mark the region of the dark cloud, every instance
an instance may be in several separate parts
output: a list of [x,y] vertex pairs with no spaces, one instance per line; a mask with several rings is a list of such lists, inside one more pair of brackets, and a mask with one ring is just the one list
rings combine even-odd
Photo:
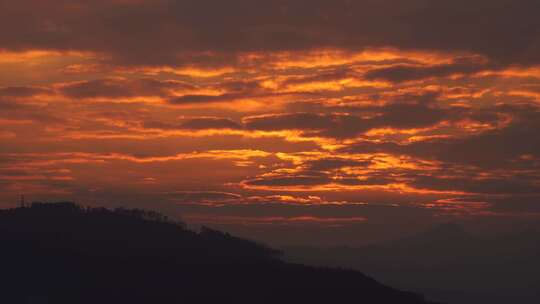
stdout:
[[401,145],[389,142],[385,143],[361,143],[343,148],[341,152],[352,153],[371,153],[380,152],[405,154],[426,159],[435,159],[446,162],[494,168],[501,167],[507,168],[511,164],[517,165],[516,161],[521,157],[528,155],[540,158],[540,141],[536,131],[540,128],[540,113],[536,107],[514,107],[502,106],[491,111],[470,113],[462,118],[470,117],[485,122],[496,122],[499,114],[511,115],[513,120],[508,126],[474,135],[464,137],[416,142],[411,144]]
[[4,98],[0,98],[0,106],[4,111],[4,112],[16,110],[20,110],[26,108],[26,106],[13,100],[13,99]]
[[452,140],[418,143],[404,149],[413,154],[424,157],[435,157],[443,161],[469,164],[492,167],[508,166],[512,162],[525,155],[532,155],[540,158],[540,140],[537,135],[537,131],[540,127],[540,112],[534,108],[528,110],[524,110],[514,114],[514,121],[507,127],[499,130],[489,131],[479,135],[465,138],[460,138]]
[[292,77],[287,79],[283,84],[300,84],[316,82],[322,82],[333,81],[343,79],[349,77],[360,77],[352,69],[348,68],[342,68],[344,67],[331,71],[322,71],[318,74],[301,77]]
[[217,89],[224,90],[226,91],[226,93],[215,95],[189,94],[181,96],[168,98],[168,103],[175,105],[193,105],[232,102],[240,99],[264,97],[282,95],[279,93],[275,93],[264,90],[257,81],[226,81],[225,82],[219,83],[215,85]]
[[113,79],[100,79],[73,83],[63,86],[60,90],[63,94],[72,98],[95,98],[99,97],[114,98],[119,98],[147,96],[165,96],[169,95],[169,91],[175,89],[179,90],[184,89],[193,89],[194,86],[181,82],[169,80],[167,81],[162,81],[149,78],[145,78],[132,80],[122,79]]
[[[477,135],[440,140],[431,140],[402,145],[394,143],[364,143],[344,148],[341,152],[354,153],[388,153],[398,155],[407,155],[417,158],[442,162],[440,169],[435,171],[400,174],[400,178],[405,178],[410,186],[415,188],[442,191],[456,191],[470,193],[497,195],[533,195],[540,192],[540,142],[536,134],[539,127],[540,116],[537,109],[527,107],[523,108],[503,107],[504,113],[513,115],[513,121],[508,126],[495,130],[487,131]],[[489,121],[494,118],[489,112],[476,118]]]
[[411,185],[417,188],[444,191],[463,191],[468,193],[489,194],[534,194],[540,192],[540,186],[532,179],[511,177],[501,178],[492,177],[488,178],[476,179],[471,177],[457,178],[452,177],[448,178],[440,178],[436,176],[428,175],[421,176],[416,176]]
[[181,124],[181,127],[185,129],[199,130],[208,129],[242,129],[241,125],[229,119],[219,118],[199,118],[197,119],[192,119]]
[[[18,121],[31,121],[35,123],[42,123],[51,126],[67,125],[68,119],[59,114],[40,106],[32,105],[17,101],[12,98],[7,98],[10,100],[7,100],[0,98],[0,107],[3,111],[0,111],[0,120],[2,119]],[[34,129],[33,132],[38,131]]]
[[241,125],[229,119],[221,118],[213,118],[210,117],[206,118],[199,118],[189,119],[181,123],[177,124],[172,124],[164,122],[158,121],[147,121],[143,122],[143,127],[150,129],[175,130],[193,130],[216,129],[242,129]]
[[212,202],[216,202],[237,201],[241,199],[241,195],[236,194],[232,193],[212,191],[180,191],[176,192],[168,193],[167,196],[172,200],[179,203],[191,203]]
[[176,130],[181,129],[180,125],[168,123],[160,121],[150,120],[152,121],[143,121],[142,126],[143,128],[150,129],[170,130]]
[[309,169],[299,171],[299,173],[290,175],[270,175],[244,181],[244,185],[251,186],[281,187],[314,187],[334,184],[344,186],[383,186],[393,182],[391,178],[382,177],[375,174],[371,176],[342,175],[338,176],[325,172],[312,171]]
[[405,18],[405,22],[411,24],[411,30],[410,43],[418,42],[418,47],[427,47],[441,49],[462,49],[484,54],[499,62],[527,64],[532,63],[538,63],[540,58],[539,54],[540,42],[538,34],[540,30],[540,20],[534,17],[540,8],[540,3],[533,0],[520,0],[516,1],[508,0],[485,0],[473,1],[460,0],[456,1],[428,1],[426,6],[409,14]]
[[290,114],[281,114],[252,117],[248,117],[243,120],[244,123],[248,129],[269,131],[288,130],[286,129],[295,130],[320,130],[332,125],[336,117],[312,113],[292,113]]
[[470,74],[491,68],[492,67],[472,62],[456,62],[452,64],[448,64],[431,66],[418,66],[398,65],[385,68],[370,70],[365,74],[365,78],[372,80],[384,80],[397,83],[406,81],[421,80],[430,78],[451,76],[457,74]]
[[367,107],[362,109],[365,111],[371,111],[378,115],[371,118],[364,118],[358,115],[340,114],[330,114],[296,113],[269,115],[253,117],[246,117],[243,121],[247,129],[254,130],[276,131],[281,130],[300,130],[305,131],[305,135],[309,135],[336,138],[348,138],[355,137],[364,132],[374,129],[387,127],[401,129],[428,127],[433,125],[445,119],[453,117],[454,111],[446,109],[447,110],[420,104],[392,104],[382,107]]
[[243,94],[233,93],[226,93],[228,94],[216,95],[185,95],[183,96],[170,98],[168,101],[170,104],[179,105],[190,105],[205,104],[226,102],[230,102],[240,98],[247,97]]
[[50,90],[45,88],[19,86],[18,86],[16,87],[0,87],[0,97],[31,97],[37,95],[53,94],[53,91]]
[[332,114],[295,113],[289,114],[281,114],[256,117],[249,117],[244,119],[244,123],[248,129],[253,130],[275,131],[282,130],[299,130],[304,131],[306,136],[317,136],[341,138],[348,138],[357,136],[359,133],[364,132],[374,127],[373,121],[352,115]]
[[258,81],[227,81],[222,83],[219,86],[224,89],[230,92],[253,92],[262,89]]
[[[336,47],[352,49],[382,46],[416,49],[430,49],[448,51],[470,51],[486,55],[496,61],[511,63],[536,63],[540,61],[539,21],[537,15],[540,5],[536,0],[520,0],[434,1],[416,0],[404,2],[398,0],[362,1],[337,0],[330,2],[322,0],[262,1],[235,0],[219,3],[212,0],[193,1],[181,0],[138,1],[53,1],[24,0],[2,5],[0,26],[11,29],[0,34],[0,45],[10,50],[33,49],[86,50],[109,54],[114,61],[124,64],[155,65],[189,63],[189,54],[210,51],[227,54],[249,51],[288,50],[311,49],[319,47]],[[222,64],[228,62],[226,56],[220,59]]]
[[[393,96],[387,97],[391,103],[402,104],[419,104],[428,105],[436,103],[441,94],[437,91],[423,91],[419,92],[411,92],[398,94]],[[370,97],[376,100],[382,99],[386,96],[380,96],[375,94]]]
[[382,110],[382,115],[372,120],[377,127],[389,127],[401,129],[429,127],[447,118],[452,118],[453,111],[449,109],[442,109],[419,104],[418,105],[400,104],[392,104],[384,107]]
[[333,180],[328,176],[322,174],[314,173],[311,175],[302,175],[280,176],[272,176],[261,178],[245,181],[245,184],[251,186],[268,186],[272,187],[295,186],[316,186],[330,184]]
[[364,167],[369,165],[372,161],[359,161],[347,159],[339,158],[322,158],[324,159],[319,159],[307,162],[306,165],[310,170],[317,171],[325,171],[339,169],[346,167]]

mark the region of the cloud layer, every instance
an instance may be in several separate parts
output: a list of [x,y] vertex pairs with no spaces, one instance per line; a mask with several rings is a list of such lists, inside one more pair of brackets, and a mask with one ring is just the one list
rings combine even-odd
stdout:
[[344,0],[244,1],[124,0],[104,1],[23,0],[0,6],[0,52],[0,197],[4,207],[14,203],[21,193],[39,200],[72,199],[91,204],[126,204],[161,209],[200,224],[221,225],[250,236],[250,231],[267,240],[276,241],[284,230],[325,233],[336,229],[340,241],[352,241],[364,231],[378,231],[373,238],[408,228],[407,221],[418,228],[440,221],[493,222],[538,219],[540,188],[540,28],[538,0],[425,1],[372,0],[352,1]]

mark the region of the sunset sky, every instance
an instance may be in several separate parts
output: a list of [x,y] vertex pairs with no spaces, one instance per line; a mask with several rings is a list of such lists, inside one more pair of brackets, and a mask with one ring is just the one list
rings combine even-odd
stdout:
[[190,223],[214,226],[272,243],[351,243],[393,237],[440,222],[463,222],[488,231],[523,225],[540,220],[540,2],[536,0],[463,0],[441,1],[417,0],[197,0],[0,0],[0,207],[14,206],[22,193],[30,200],[73,200],[85,205],[124,206],[159,210]]

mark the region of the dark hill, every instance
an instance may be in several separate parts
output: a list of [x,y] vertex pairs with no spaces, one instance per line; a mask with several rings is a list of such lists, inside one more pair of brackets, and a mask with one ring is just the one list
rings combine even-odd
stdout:
[[138,210],[91,208],[83,208],[71,203],[35,204],[28,208],[20,208],[0,211],[0,233],[2,269],[0,275],[1,303],[116,303],[307,303],[426,303],[421,296],[384,286],[356,271],[312,267],[282,262],[279,258],[279,252],[261,245],[206,228],[197,233],[187,229],[184,225],[171,222],[157,213]]

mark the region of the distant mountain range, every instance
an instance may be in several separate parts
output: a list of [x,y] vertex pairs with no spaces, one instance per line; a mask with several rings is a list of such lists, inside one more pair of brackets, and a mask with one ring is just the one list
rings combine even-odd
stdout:
[[425,294],[428,298],[452,304],[485,303],[514,303],[527,304],[540,303],[540,234],[533,229],[510,235],[495,237],[479,237],[471,235],[455,224],[443,224],[415,236],[361,247],[340,247],[324,248],[302,247],[285,248],[286,260],[322,266],[341,267],[358,269],[384,283]]
[[0,275],[0,302],[13,304],[24,303],[76,304],[167,303],[377,303],[428,304],[420,294],[400,291],[381,284],[357,271],[307,266],[281,261],[280,252],[259,244],[206,228],[198,232],[191,231],[182,224],[173,222],[158,213],[140,210],[92,208],[83,208],[71,203],[34,204],[30,207],[0,211],[0,257],[2,264]]

